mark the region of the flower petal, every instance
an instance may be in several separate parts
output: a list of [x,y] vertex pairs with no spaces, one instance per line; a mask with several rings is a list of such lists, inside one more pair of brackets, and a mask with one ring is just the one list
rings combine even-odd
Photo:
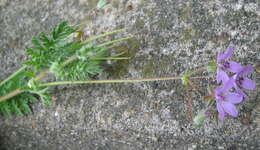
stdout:
[[217,104],[218,116],[220,120],[224,120],[225,116],[225,112],[221,105],[219,105],[221,104],[217,102]]
[[226,82],[230,79],[229,78],[227,74],[227,73],[220,69],[219,70],[218,68],[216,77],[217,83],[220,83],[221,81],[225,83]]
[[233,87],[235,83],[235,80],[232,78],[229,79],[229,80],[225,82],[221,89],[221,90],[218,91],[224,92],[227,91]]
[[241,86],[246,89],[249,90],[254,90],[256,87],[256,83],[252,80],[248,78],[244,77],[244,80],[243,78]]
[[238,74],[243,76],[251,74],[253,71],[253,66],[249,65],[248,65],[244,67],[243,67],[240,73]]
[[237,93],[230,93],[226,95],[225,94],[225,99],[229,102],[233,104],[237,104],[242,102],[243,98],[243,96]]
[[231,116],[236,117],[238,116],[238,112],[234,104],[233,104],[229,102],[222,101],[221,104],[221,105],[226,113],[227,113]]
[[225,59],[230,59],[231,58],[233,54],[234,46],[229,46],[227,49],[227,50],[225,54]]
[[218,53],[217,62],[220,62],[225,59],[225,56],[223,52],[220,52]]
[[237,93],[243,96],[244,100],[245,99],[249,96],[244,92],[235,84],[235,86],[234,86]]
[[230,59],[232,57],[234,48],[233,46],[229,46],[224,54],[224,52],[219,52],[217,59],[218,63],[219,62],[223,60]]
[[237,73],[241,71],[243,67],[238,63],[234,61],[230,61],[229,64],[229,68],[226,69],[229,71],[235,73]]

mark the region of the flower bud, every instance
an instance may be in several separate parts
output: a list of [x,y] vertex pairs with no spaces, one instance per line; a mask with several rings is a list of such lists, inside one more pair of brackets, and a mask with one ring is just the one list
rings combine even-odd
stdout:
[[193,124],[197,127],[198,127],[202,126],[207,117],[206,112],[206,110],[202,110],[199,112],[198,113],[194,118],[193,120]]
[[210,62],[207,67],[207,71],[210,72],[216,72],[217,64],[214,62]]
[[189,81],[190,77],[189,79],[189,76],[184,76],[181,78],[182,82],[183,85],[187,85]]

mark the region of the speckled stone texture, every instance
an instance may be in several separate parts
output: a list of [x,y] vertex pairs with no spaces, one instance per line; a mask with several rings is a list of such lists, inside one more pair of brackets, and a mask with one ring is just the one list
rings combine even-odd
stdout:
[[[216,58],[216,53],[225,49],[230,44],[235,45],[235,59],[243,64],[251,64],[256,67],[260,67],[259,32],[260,16],[259,1],[255,0],[113,0],[103,9],[95,9],[97,0],[0,0],[0,80],[2,80],[20,67],[22,62],[28,59],[23,48],[30,45],[30,39],[41,31],[48,32],[61,20],[68,20],[72,24],[85,23],[84,30],[87,35],[95,35],[102,32],[125,27],[129,28],[127,32],[119,34],[115,37],[132,36],[134,37],[118,49],[128,50],[131,57],[130,61],[114,62],[106,67],[106,72],[99,77],[113,79],[167,76],[174,76],[202,66]],[[257,90],[249,92],[250,98],[244,103],[237,106],[240,112],[238,119],[228,118],[222,122],[217,123],[213,120],[208,119],[203,127],[199,128],[194,127],[189,117],[187,94],[180,81],[116,84],[69,86],[61,86],[53,88],[53,105],[47,108],[40,103],[32,104],[33,114],[25,116],[18,116],[8,117],[0,116],[0,150],[7,150],[95,150],[179,150],[255,150],[259,148],[260,130],[260,116],[259,95],[260,73],[254,72],[252,77],[257,83]],[[204,108],[205,103],[200,95],[194,93],[190,95],[193,102],[193,114]],[[206,92],[206,85],[211,81],[203,80],[196,81]]]

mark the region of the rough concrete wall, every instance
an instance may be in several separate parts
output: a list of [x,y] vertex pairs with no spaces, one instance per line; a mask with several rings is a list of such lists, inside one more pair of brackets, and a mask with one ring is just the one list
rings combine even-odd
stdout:
[[[68,20],[73,24],[85,22],[84,30],[87,34],[92,35],[118,28],[126,27],[130,28],[127,33],[123,33],[117,37],[131,35],[135,38],[127,42],[121,49],[128,50],[132,58],[128,61],[118,62],[108,66],[105,73],[99,78],[131,78],[165,76],[173,76],[178,75],[190,69],[200,67],[215,58],[218,51],[225,50],[228,45],[232,44],[236,46],[235,54],[237,60],[245,64],[251,64],[256,67],[260,65],[259,34],[259,1],[255,0],[209,0],[205,1],[193,0],[113,0],[102,10],[95,9],[96,0],[9,0],[0,0],[0,80],[4,78],[21,66],[21,62],[27,59],[24,50],[24,46],[29,46],[31,37],[42,31],[49,32],[60,20]],[[44,107],[40,102],[32,105],[34,113],[26,116],[0,117],[0,149],[40,149],[96,149],[100,150],[115,149],[143,149],[147,150],[176,149],[185,150],[200,149],[225,149],[229,150],[238,149],[259,149],[259,117],[260,113],[259,98],[259,89],[251,92],[249,100],[239,106],[240,116],[236,119],[228,118],[223,122],[216,123],[212,120],[207,120],[204,126],[196,129],[187,115],[187,100],[183,86],[177,81],[162,82],[71,86],[65,86],[54,88],[54,104],[50,107]],[[192,95],[194,113],[202,109],[205,104],[202,99],[202,95]],[[258,88],[260,79],[259,74],[255,72],[252,76],[257,82]],[[210,81],[204,80],[199,83],[203,88]]]

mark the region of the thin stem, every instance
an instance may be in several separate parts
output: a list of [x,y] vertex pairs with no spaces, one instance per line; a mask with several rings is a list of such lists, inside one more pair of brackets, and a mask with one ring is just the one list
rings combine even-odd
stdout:
[[78,59],[78,57],[76,56],[73,56],[69,57],[66,61],[65,60],[62,64],[63,67],[74,61]]
[[[73,84],[94,84],[111,83],[126,83],[143,82],[160,81],[173,80],[177,80],[182,78],[182,76],[179,76],[175,77],[169,77],[153,78],[148,78],[132,79],[126,79],[110,80],[91,80],[75,81],[64,81],[50,82],[38,85],[41,87],[52,86],[60,85]],[[197,79],[199,78],[191,77],[191,79]]]
[[206,67],[202,67],[192,72],[190,75],[199,73],[205,71]]
[[126,60],[130,58],[128,57],[98,57],[94,58],[91,58],[91,60]]
[[40,73],[40,74],[35,77],[34,81],[38,81],[45,77],[46,76],[50,73],[50,70],[46,70]]
[[203,79],[210,78],[210,76],[198,76],[194,77],[190,77],[190,79]]
[[121,41],[127,40],[133,38],[131,37],[127,37],[125,38],[121,38],[114,40],[106,42],[103,43],[96,46],[98,48],[99,48],[109,45],[120,42]]
[[[51,82],[40,84],[39,83],[39,87],[54,86],[58,85],[75,84],[92,84],[113,83],[126,83],[143,82],[159,81],[174,80],[182,79],[182,76],[178,76],[176,77],[169,77],[151,78],[147,78],[133,79],[129,79],[123,80],[125,79],[113,80],[95,80],[77,81],[63,81]],[[0,102],[7,100],[15,96],[24,92],[23,90],[19,89],[17,89],[1,97],[0,98]],[[49,73],[49,70],[48,70],[39,74],[37,80],[39,80],[43,77]],[[199,77],[190,77],[190,79],[201,79],[206,77],[208,76],[203,76]]]
[[27,66],[22,66],[21,68],[7,78],[0,83],[0,88],[2,86],[10,80],[15,77],[27,68]]
[[19,89],[15,90],[1,97],[0,98],[0,102],[2,102],[11,98],[15,96],[24,92],[23,90],[22,90]]
[[120,56],[128,52],[124,51],[120,53],[119,53],[113,56],[116,57]]
[[[7,100],[15,96],[24,92],[24,91],[20,89],[17,89],[1,97],[0,98],[0,102]],[[34,81],[38,81],[45,77],[46,76],[50,73],[51,73],[50,70],[46,70],[42,72],[34,78]],[[77,57],[75,56],[73,56],[69,58],[62,64],[64,66],[68,64],[77,59]],[[7,79],[9,80],[5,81],[6,82],[17,75],[18,74],[26,68],[26,66],[24,66],[11,76],[8,78]]]
[[103,34],[93,37],[87,40],[81,42],[82,45],[86,44],[100,38],[110,35],[120,32],[121,32],[127,29],[128,28],[124,28],[124,29],[115,30],[110,32],[107,32]]
[[[34,80],[37,81],[41,80],[43,78],[49,74],[50,72],[51,74],[50,70],[46,70],[40,73],[40,74],[36,76]],[[72,56],[70,57],[60,65],[64,66],[63,67],[76,60],[77,60],[77,56]]]
[[202,95],[203,92],[202,91],[200,87],[195,84],[191,81],[189,79],[188,83],[192,88],[194,90],[197,92],[199,92],[197,93]]

